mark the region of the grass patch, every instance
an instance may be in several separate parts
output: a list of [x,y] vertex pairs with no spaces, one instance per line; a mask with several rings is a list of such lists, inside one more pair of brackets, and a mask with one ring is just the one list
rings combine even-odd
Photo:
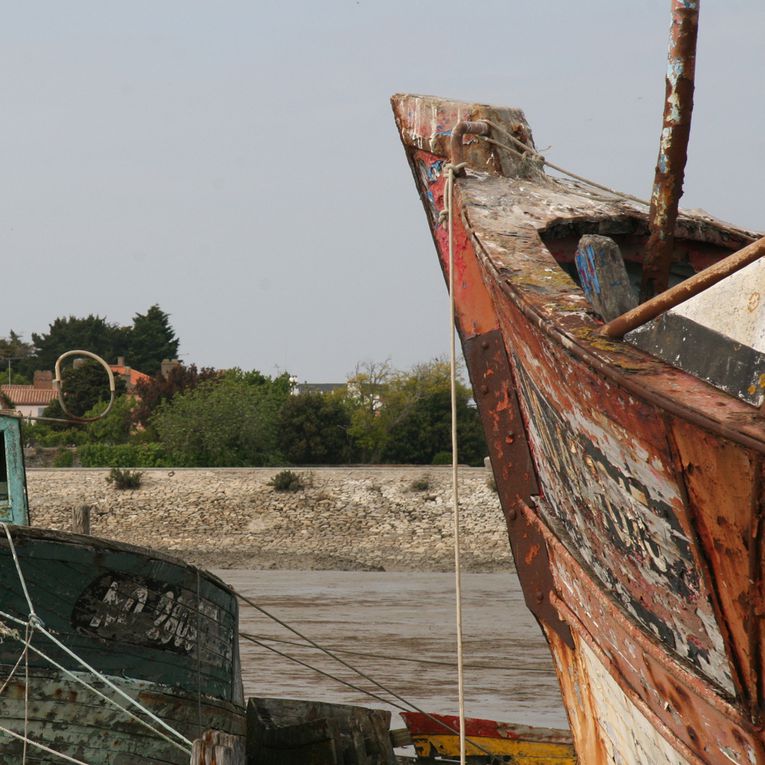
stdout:
[[268,481],[268,485],[278,492],[294,492],[302,490],[306,487],[301,475],[290,470],[283,470],[276,474]]
[[143,472],[113,467],[106,479],[108,483],[112,484],[117,490],[133,490],[138,489],[141,485]]
[[429,490],[431,487],[431,483],[430,479],[427,475],[423,475],[416,479],[411,482],[410,487],[410,491],[415,492],[423,492]]

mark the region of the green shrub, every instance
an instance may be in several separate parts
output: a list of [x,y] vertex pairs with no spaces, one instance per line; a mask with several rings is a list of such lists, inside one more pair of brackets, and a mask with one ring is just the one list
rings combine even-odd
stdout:
[[113,467],[106,479],[108,483],[113,484],[116,489],[121,490],[134,490],[140,487],[143,473],[139,471],[134,471]]
[[57,451],[53,460],[53,467],[58,468],[69,468],[73,466],[74,460],[74,454],[72,450],[62,448]]
[[433,456],[432,463],[434,465],[448,465],[452,463],[452,456],[451,452],[447,451],[439,451]]
[[169,467],[171,463],[160,444],[154,443],[137,443],[133,444],[86,444],[80,447],[78,451],[80,462],[83,467]]
[[305,488],[302,476],[290,470],[283,470],[276,474],[268,481],[268,485],[272,487],[275,491],[282,492],[293,492],[301,490]]
[[411,482],[410,487],[411,492],[423,492],[428,490],[431,486],[430,478],[426,474],[416,479]]

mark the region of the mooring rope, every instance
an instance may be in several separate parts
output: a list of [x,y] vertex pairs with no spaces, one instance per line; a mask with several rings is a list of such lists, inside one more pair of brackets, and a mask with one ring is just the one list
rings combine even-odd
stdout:
[[401,711],[409,711],[410,708],[399,704],[358,686],[323,670],[300,659],[268,645],[254,637],[245,633],[238,633],[241,637],[292,662],[302,666],[360,693],[371,697],[385,704],[393,706]]
[[68,677],[82,686],[109,704],[120,710],[127,716],[144,727],[150,732],[166,741],[168,743],[182,751],[187,752],[187,747],[152,726],[150,722],[140,717],[127,708],[122,706],[114,699],[105,694],[72,671],[68,669],[54,659],[39,648],[30,643],[30,649],[39,656]]
[[[20,584],[29,608],[29,616],[26,621],[0,610],[0,616],[13,623],[24,626],[32,631],[37,630],[84,668],[98,680],[115,692],[133,706],[186,745],[181,747],[185,752],[191,753],[193,744],[190,740],[120,688],[107,677],[89,664],[50,632],[35,611],[18,558],[12,536],[6,522],[0,522],[4,529],[15,565]],[[100,694],[122,712],[128,712],[125,708],[115,700]],[[150,725],[149,729],[163,738],[167,738]],[[96,693],[100,693],[87,683],[83,683]],[[28,709],[28,696],[25,705],[25,717]],[[31,635],[29,643],[32,650],[36,650],[31,644]],[[28,690],[28,681],[25,686]]]
[[[130,704],[187,745],[186,750],[191,753],[192,742],[182,734],[129,695],[115,684],[106,676],[90,665],[51,633],[43,626],[35,625],[35,629],[44,635],[59,648],[72,658],[97,679],[114,691]],[[24,621],[0,610],[0,616],[20,624],[25,624]],[[119,709],[125,710],[120,704],[112,702]]]
[[16,638],[23,643],[22,651],[13,667],[0,688],[0,696],[4,691],[13,678],[21,663],[24,659],[25,653],[29,645],[31,637],[31,633],[27,631],[25,641],[21,641],[16,631],[8,630],[3,632],[4,636]]
[[28,744],[68,762],[74,763],[76,765],[90,765],[90,764],[50,748],[45,745],[7,728],[0,725],[0,732],[24,742],[24,747]]
[[568,170],[548,160],[542,155],[520,140],[504,127],[490,120],[481,120],[511,140],[519,148],[514,148],[485,136],[476,137],[493,144],[523,159],[532,159],[540,164],[551,168],[562,174],[587,185],[609,193],[614,196],[650,207],[650,201],[620,191],[604,185]]
[[[422,658],[392,654],[353,650],[332,646],[328,648],[336,653],[394,662],[401,662],[440,666],[456,668],[456,661]],[[471,669],[493,671],[516,671],[520,669],[528,673],[540,672],[547,675],[550,671],[545,668],[530,668],[507,665],[499,665],[465,662],[463,665],[465,669]],[[240,632],[240,636],[249,639],[278,643],[308,649],[314,648],[310,644],[266,635]]]
[[[453,734],[460,732],[444,721],[427,712],[416,704],[408,700],[359,669],[338,656],[331,650],[321,645],[255,602],[250,598],[232,588],[236,597],[265,616],[294,634],[310,646],[323,653],[376,687],[392,697],[405,706],[402,711],[414,711],[420,713],[432,722]],[[302,665],[320,674],[326,675],[344,685],[350,685],[345,681],[337,678],[322,670],[282,652],[279,652],[271,646],[264,644],[245,633],[239,633],[241,637],[257,644],[261,644],[263,648],[282,655],[286,658]],[[355,690],[399,709],[398,704],[382,698],[373,692],[354,686],[350,686]],[[470,744],[487,755],[491,755],[490,751],[477,742],[470,739],[465,739]]]
[[448,269],[450,344],[450,386],[451,408],[452,482],[452,504],[454,551],[455,595],[455,625],[456,631],[460,751],[460,764],[466,765],[465,745],[464,670],[463,651],[462,596],[461,560],[460,539],[460,519],[458,485],[458,446],[456,388],[456,324],[453,202],[455,173],[463,167],[464,163],[456,165],[449,163],[443,168],[446,175],[443,200],[448,236]]
[[31,644],[33,632],[33,628],[30,621],[26,627],[26,641],[23,654],[25,667],[24,712],[24,736],[22,758],[22,765],[26,765],[27,759],[28,730],[29,722],[29,648]]
[[21,569],[14,543],[7,524],[2,521],[2,525],[6,535],[19,580],[29,609],[29,621],[34,620],[39,621],[29,594],[24,576]]

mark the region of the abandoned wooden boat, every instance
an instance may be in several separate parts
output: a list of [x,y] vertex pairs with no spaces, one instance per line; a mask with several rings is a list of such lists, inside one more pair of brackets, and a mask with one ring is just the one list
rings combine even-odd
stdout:
[[61,763],[57,752],[89,765],[189,763],[192,741],[209,728],[244,735],[244,713],[238,649],[238,605],[232,590],[213,575],[170,557],[122,543],[29,527],[19,423],[18,418],[6,413],[0,415],[0,521],[0,720],[0,761],[19,763],[26,748],[26,762]]
[[[575,765],[576,759],[570,731],[520,725],[473,718],[465,718],[466,754],[474,763],[489,762],[509,762],[515,765]],[[458,758],[460,754],[459,735],[453,731],[459,731],[459,718],[455,716],[408,712],[401,713],[419,759],[436,763],[445,758]]]
[[[442,214],[449,163],[454,163],[453,199],[454,295],[461,343],[488,441],[492,465],[526,602],[537,618],[550,644],[580,763],[702,763],[714,765],[765,763],[763,712],[765,701],[764,567],[761,522],[765,501],[762,476],[765,435],[762,344],[706,327],[696,313],[688,310],[678,321],[698,330],[689,343],[715,339],[716,344],[697,346],[691,362],[671,353],[673,325],[663,313],[652,323],[648,341],[636,329],[632,344],[603,334],[603,321],[583,292],[574,260],[593,242],[579,243],[584,235],[608,237],[621,251],[628,270],[639,276],[648,236],[647,208],[635,201],[580,181],[564,180],[546,174],[522,111],[401,94],[392,98],[395,118],[446,276],[451,229]],[[744,313],[759,307],[762,242],[749,245],[756,236],[700,214],[680,214],[674,227],[674,280],[700,272],[742,247],[758,272],[739,279]],[[729,300],[738,293],[718,283]]]

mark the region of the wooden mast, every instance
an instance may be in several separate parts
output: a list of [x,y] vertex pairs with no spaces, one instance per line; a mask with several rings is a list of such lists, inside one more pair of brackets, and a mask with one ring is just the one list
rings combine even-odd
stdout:
[[644,264],[640,298],[642,302],[667,289],[674,242],[674,230],[683,183],[692,113],[698,19],[700,0],[672,0],[672,23],[670,33],[663,126],[652,194],[649,220],[650,232]]

